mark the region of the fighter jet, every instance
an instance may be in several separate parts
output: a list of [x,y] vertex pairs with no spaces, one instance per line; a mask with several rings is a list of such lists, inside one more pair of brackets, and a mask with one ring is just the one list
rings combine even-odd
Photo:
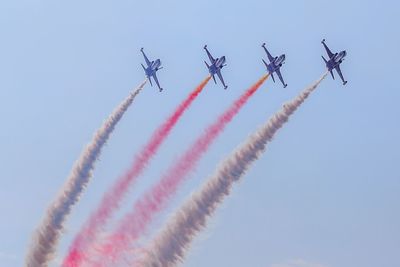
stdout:
[[149,60],[143,50],[143,48],[141,48],[141,51],[143,55],[147,65],[147,67],[146,67],[142,64],[141,64],[144,70],[146,75],[150,82],[150,83],[152,87],[152,82],[151,78],[153,77],[158,87],[160,92],[164,89],[162,87],[161,89],[159,82],[157,78],[156,72],[161,69],[162,69],[160,59],[156,59],[155,61],[149,61]]
[[331,74],[333,79],[335,79],[333,72],[333,69],[335,69],[343,82],[343,86],[344,85],[348,82],[344,80],[340,67],[340,64],[343,62],[344,58],[347,54],[345,50],[342,51],[338,53],[332,53],[328,47],[325,43],[325,39],[324,38],[321,42],[323,45],[328,55],[329,59],[330,60],[327,60],[322,56],[327,68]]
[[278,57],[272,57],[265,45],[267,44],[263,43],[262,46],[264,49],[268,57],[268,59],[270,63],[268,64],[263,58],[262,60],[264,63],[270,75],[274,82],[275,82],[274,76],[273,73],[275,72],[278,76],[283,85],[284,89],[285,87],[286,89],[287,85],[284,81],[281,74],[280,69],[284,63],[285,61],[285,54],[283,54]]
[[210,60],[211,64],[210,66],[206,61],[204,61],[208,69],[210,74],[211,74],[214,81],[216,84],[215,74],[217,74],[221,82],[224,87],[224,89],[227,89],[228,86],[227,85],[226,86],[221,73],[221,69],[225,66],[226,66],[225,62],[226,60],[225,56],[220,57],[222,58],[216,58],[215,60],[209,51],[208,52],[207,45],[205,45],[204,48]]

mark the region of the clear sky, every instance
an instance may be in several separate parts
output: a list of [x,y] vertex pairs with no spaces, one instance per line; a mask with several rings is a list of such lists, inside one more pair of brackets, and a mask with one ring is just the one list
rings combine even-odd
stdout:
[[[96,168],[93,181],[72,214],[58,254],[63,256],[72,238],[105,191],[128,166],[134,155],[152,132],[174,108],[208,73],[203,62],[207,58],[202,48],[206,42],[215,56],[226,55],[228,66],[222,70],[229,90],[210,83],[178,124],[124,205],[127,209],[141,192],[156,181],[174,159],[195,139],[196,135],[250,85],[266,72],[261,60],[265,56],[260,46],[265,41],[273,54],[285,53],[287,59],[282,72],[289,86],[285,89],[269,80],[234,120],[203,159],[193,178],[180,192],[169,213],[214,170],[216,164],[280,107],[282,103],[295,95],[324,72],[324,64],[320,56],[325,53],[319,41],[325,37],[332,50],[347,49],[348,55],[341,67],[348,83],[345,87],[328,77],[273,141],[263,158],[259,160],[212,220],[210,227],[198,238],[184,266],[277,267],[387,267],[400,266],[400,176],[398,166],[400,158],[400,104],[400,90],[397,80],[400,58],[399,1],[328,1],[324,0],[302,1],[161,1],[85,1],[16,0],[0,2],[0,171],[0,266],[22,266],[32,232],[63,183],[74,161],[105,118],[130,90],[143,81],[142,59],[139,49],[144,46],[150,58],[160,57],[165,67],[158,74],[165,91],[161,93],[147,85],[116,129]],[[165,213],[154,226],[154,230],[163,224]]]

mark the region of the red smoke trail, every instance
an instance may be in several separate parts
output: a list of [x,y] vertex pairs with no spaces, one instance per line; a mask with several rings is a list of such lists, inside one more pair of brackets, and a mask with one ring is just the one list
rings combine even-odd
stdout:
[[123,176],[119,178],[112,188],[104,196],[97,210],[91,215],[89,219],[75,238],[65,259],[62,266],[67,267],[78,267],[87,259],[86,251],[91,243],[96,241],[97,236],[101,229],[118,209],[121,202],[129,187],[137,178],[142,172],[182,115],[196,98],[207,84],[211,77],[209,76],[197,86],[195,90],[183,101],[169,118],[155,132],[147,144],[135,158],[131,167]]
[[195,239],[207,226],[211,218],[224,201],[225,199],[229,197],[235,184],[242,180],[252,166],[266,151],[269,145],[277,133],[288,122],[290,118],[296,111],[306,100],[322,81],[327,76],[326,72],[320,79],[300,93],[300,94],[290,101],[286,102],[281,109],[277,112],[265,123],[256,131],[252,134],[225,159],[219,165],[215,172],[198,190],[194,192],[164,225],[162,229],[146,248],[128,253],[135,253],[136,259],[133,259],[131,266],[152,267],[172,267],[181,266],[190,250],[191,246]]
[[168,201],[185,179],[185,178],[193,168],[212,143],[224,129],[225,127],[234,117],[269,76],[265,75],[251,87],[237,100],[211,125],[206,130],[175,164],[166,173],[162,178],[160,182],[135,203],[133,211],[125,216],[114,233],[107,239],[105,244],[101,245],[99,250],[101,255],[93,255],[101,259],[93,266],[114,266],[116,260],[118,260],[120,254],[130,247],[133,243],[146,229],[156,214],[161,211]]

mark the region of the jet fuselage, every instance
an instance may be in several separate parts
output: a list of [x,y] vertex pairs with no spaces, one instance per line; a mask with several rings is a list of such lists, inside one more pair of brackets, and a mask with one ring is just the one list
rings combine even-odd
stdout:
[[328,69],[330,71],[342,63],[347,54],[346,50],[342,51],[333,55],[332,58],[331,58],[326,62],[326,66]]
[[284,64],[285,60],[285,54],[280,55],[282,56],[276,57],[275,57],[273,61],[269,64],[267,66],[268,71],[271,73],[275,72],[278,69]]
[[161,60],[159,59],[156,60],[151,62],[150,66],[147,67],[145,71],[147,76],[148,76],[148,77],[153,75],[154,73],[158,71],[161,66]]
[[213,75],[217,73],[218,69],[222,69],[223,68],[226,61],[226,60],[225,56],[220,57],[222,58],[216,58],[214,63],[213,64],[209,66],[209,71],[211,75]]

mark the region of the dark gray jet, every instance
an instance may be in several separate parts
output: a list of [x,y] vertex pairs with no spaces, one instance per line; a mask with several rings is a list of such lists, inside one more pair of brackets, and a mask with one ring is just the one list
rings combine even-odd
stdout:
[[345,50],[342,51],[338,53],[332,53],[328,47],[325,43],[325,39],[323,39],[321,43],[322,43],[328,55],[329,59],[330,60],[327,60],[322,56],[327,68],[331,74],[333,79],[335,79],[333,72],[333,69],[335,69],[343,82],[343,86],[344,85],[348,82],[344,80],[340,67],[340,64],[343,62],[344,58],[347,54]]
[[209,71],[209,72],[213,79],[216,84],[216,80],[214,75],[217,74],[221,82],[224,87],[224,89],[227,89],[228,86],[227,85],[226,86],[221,73],[221,69],[225,66],[226,66],[225,62],[226,60],[225,56],[223,56],[219,58],[214,59],[210,52],[208,51],[207,46],[206,44],[204,47],[204,48],[210,60],[211,64],[210,66],[206,61],[204,61]]
[[144,70],[146,75],[150,82],[151,86],[152,86],[151,76],[154,79],[158,87],[160,92],[164,89],[162,87],[161,89],[159,82],[157,78],[156,73],[158,70],[162,69],[160,59],[156,59],[155,61],[149,61],[143,50],[143,48],[141,48],[141,51],[143,55],[146,62],[147,67],[146,67],[142,64],[141,64]]
[[281,74],[280,69],[285,62],[285,54],[283,54],[278,57],[272,57],[265,45],[267,44],[263,43],[262,47],[263,47],[268,57],[268,59],[270,63],[268,64],[263,58],[262,60],[267,68],[267,69],[273,80],[275,82],[274,76],[273,73],[275,72],[278,76],[285,89],[287,86],[287,84],[285,83]]

